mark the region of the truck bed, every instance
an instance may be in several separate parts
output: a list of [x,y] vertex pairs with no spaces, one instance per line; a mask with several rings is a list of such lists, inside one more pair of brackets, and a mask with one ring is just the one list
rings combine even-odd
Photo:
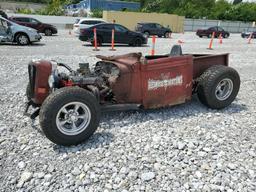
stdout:
[[229,54],[227,53],[223,54],[218,54],[214,55],[204,54],[193,54],[193,79],[197,78],[206,70],[210,67],[214,65],[223,65],[228,66],[229,60]]
[[[229,60],[229,54],[227,53],[223,53],[225,54],[212,54],[214,55],[208,54],[184,54],[183,56],[187,55],[185,56],[191,55],[193,58],[193,79],[195,79],[199,77],[202,73],[210,67],[214,65],[223,65],[228,66]],[[156,59],[165,58],[169,57],[169,55],[156,55],[154,56],[146,56],[145,58],[148,60],[152,60]]]

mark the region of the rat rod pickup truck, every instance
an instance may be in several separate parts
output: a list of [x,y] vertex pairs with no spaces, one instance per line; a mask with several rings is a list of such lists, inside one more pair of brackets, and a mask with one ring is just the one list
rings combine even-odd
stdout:
[[[151,109],[180,104],[191,100],[192,94],[196,93],[200,101],[209,108],[216,109],[221,109],[231,104],[237,96],[240,86],[240,78],[238,73],[232,68],[228,67],[228,54],[210,55],[200,54],[182,54],[181,47],[177,45],[173,47],[170,54],[165,55],[147,56],[143,57],[141,53],[133,53],[117,56],[96,56],[101,60],[96,63],[94,69],[90,70],[88,63],[80,63],[78,71],[73,70],[66,64],[43,60],[33,61],[28,65],[29,79],[29,83],[27,89],[27,95],[28,101],[25,113],[33,119],[39,115],[39,120],[41,128],[48,139],[57,144],[64,145],[73,145],[78,144],[88,139],[95,131],[99,125],[101,111],[120,110]],[[31,105],[35,108],[33,113],[27,113]],[[60,72],[60,67],[62,67],[64,72]]]

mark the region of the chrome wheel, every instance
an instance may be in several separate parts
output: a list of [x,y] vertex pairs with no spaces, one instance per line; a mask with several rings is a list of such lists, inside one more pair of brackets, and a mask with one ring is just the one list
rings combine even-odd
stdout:
[[77,135],[84,131],[88,126],[91,120],[91,113],[89,108],[84,103],[78,102],[72,102],[63,106],[59,111],[56,117],[56,124],[59,131],[66,135],[68,135],[72,136]]
[[27,45],[29,42],[28,37],[24,35],[20,35],[18,38],[19,44],[23,45]]
[[231,94],[233,91],[233,83],[231,79],[226,78],[222,80],[218,83],[218,84],[215,91],[215,95],[218,100],[223,101],[227,99]]

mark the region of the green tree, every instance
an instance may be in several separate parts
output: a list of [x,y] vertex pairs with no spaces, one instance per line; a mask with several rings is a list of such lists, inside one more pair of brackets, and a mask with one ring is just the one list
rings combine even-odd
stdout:
[[232,4],[231,4],[225,0],[217,0],[215,4],[211,14],[210,17],[212,19],[225,20],[227,15],[230,11],[232,6]]

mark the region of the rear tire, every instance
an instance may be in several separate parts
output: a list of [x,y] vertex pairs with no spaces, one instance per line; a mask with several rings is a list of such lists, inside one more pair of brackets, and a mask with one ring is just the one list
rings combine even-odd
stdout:
[[16,39],[15,39],[18,44],[19,45],[24,46],[25,45],[29,45],[30,43],[29,37],[25,34],[18,34],[17,36],[16,34]]
[[103,41],[101,37],[97,37],[97,44],[98,46],[102,46]]
[[225,33],[224,38],[228,38],[229,36],[230,35],[226,34]]
[[75,145],[80,143],[88,139],[96,130],[99,124],[100,118],[100,108],[99,104],[93,94],[84,89],[76,87],[66,87],[60,89],[49,95],[42,105],[39,116],[40,125],[44,133],[48,139],[57,144],[66,146]]
[[216,65],[211,67],[203,73],[199,79],[197,90],[198,97],[201,102],[208,107],[214,109],[220,109],[224,108],[228,106],[233,102],[237,95],[239,91],[240,85],[240,79],[239,75],[236,70],[232,68],[220,65]]
[[169,38],[170,36],[170,32],[166,32],[164,35],[165,38]]
[[144,35],[146,35],[147,38],[149,38],[150,34],[147,30],[146,32],[145,30]]
[[133,43],[133,46],[136,47],[141,47],[142,45],[142,40],[140,38],[136,38]]
[[52,36],[52,30],[50,29],[45,29],[44,33],[46,37],[47,36]]
[[[98,48],[100,46],[102,46],[102,42],[103,44],[102,39],[101,37],[97,37],[97,44]],[[94,46],[95,46],[94,38],[92,42],[91,40],[91,45]]]

